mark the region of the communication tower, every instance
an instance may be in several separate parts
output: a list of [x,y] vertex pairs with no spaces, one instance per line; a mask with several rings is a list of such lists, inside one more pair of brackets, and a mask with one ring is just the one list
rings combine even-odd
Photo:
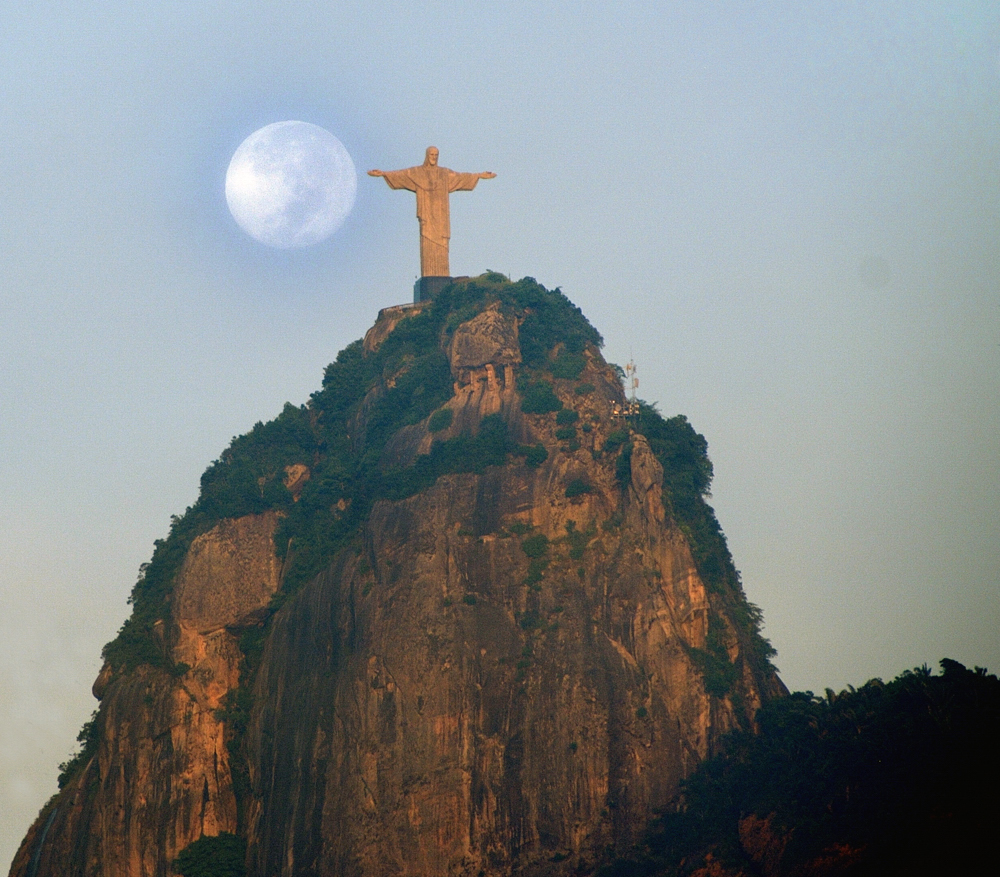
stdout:
[[640,404],[636,395],[636,391],[639,385],[637,374],[637,366],[631,357],[625,368],[625,383],[627,394],[626,402],[622,405],[614,404],[612,411],[613,416],[624,420],[630,425],[634,425],[640,412]]
[[637,374],[637,366],[631,357],[626,366],[626,382],[628,390],[628,399],[626,413],[626,417],[630,420],[634,421],[639,415],[639,403],[636,396],[636,391],[639,385]]

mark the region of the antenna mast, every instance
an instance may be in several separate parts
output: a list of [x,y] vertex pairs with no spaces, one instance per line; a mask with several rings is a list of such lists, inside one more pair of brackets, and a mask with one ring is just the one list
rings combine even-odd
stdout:
[[637,366],[631,357],[626,366],[626,379],[629,395],[625,413],[626,417],[632,420],[638,417],[639,411],[639,403],[636,396],[636,390],[639,386],[639,382],[637,376]]
[[637,366],[631,357],[625,368],[625,381],[627,396],[625,404],[621,407],[617,403],[613,406],[612,413],[613,417],[624,419],[630,426],[634,426],[640,412],[640,404],[635,393],[639,383],[637,376]]

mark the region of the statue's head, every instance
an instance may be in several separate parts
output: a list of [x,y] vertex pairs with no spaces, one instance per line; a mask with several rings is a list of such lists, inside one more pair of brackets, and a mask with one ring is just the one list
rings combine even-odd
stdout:
[[433,146],[427,147],[424,165],[429,166],[436,166],[438,163],[439,150]]

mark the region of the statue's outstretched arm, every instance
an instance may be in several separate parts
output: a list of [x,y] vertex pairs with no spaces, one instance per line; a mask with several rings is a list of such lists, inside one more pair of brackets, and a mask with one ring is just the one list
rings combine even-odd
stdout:
[[[480,179],[491,179],[497,176],[494,172],[483,172],[478,175]],[[374,171],[370,173],[375,173]]]
[[391,189],[406,189],[412,191],[416,191],[417,187],[417,182],[412,178],[411,171],[414,169],[405,169],[394,171],[384,171],[375,169],[368,172],[371,176],[383,178]]

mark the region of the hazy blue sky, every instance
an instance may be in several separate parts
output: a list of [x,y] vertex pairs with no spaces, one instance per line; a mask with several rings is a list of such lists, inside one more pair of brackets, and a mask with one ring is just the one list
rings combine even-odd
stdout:
[[668,415],[683,412],[708,439],[716,471],[713,500],[751,600],[761,606],[784,680],[793,688],[838,688],[948,657],[1000,671],[1000,8],[993,2],[386,3],[130,2],[5,4],[0,20],[0,865],[5,868],[95,704],[89,693],[101,650],[127,615],[126,596],[170,518],[195,501],[200,474],[232,438],[319,388],[323,367],[372,323],[380,307],[408,300],[419,263],[413,197],[362,176],[355,211],[335,238],[306,251],[269,251],[240,232],[226,210],[222,184],[231,153],[251,131],[272,122],[295,118],[324,126],[342,140],[360,170],[416,165],[430,143],[441,148],[441,163],[460,171],[495,170],[498,178],[453,198],[452,273],[493,270],[563,288],[604,335],[608,360],[638,363],[641,394]]

